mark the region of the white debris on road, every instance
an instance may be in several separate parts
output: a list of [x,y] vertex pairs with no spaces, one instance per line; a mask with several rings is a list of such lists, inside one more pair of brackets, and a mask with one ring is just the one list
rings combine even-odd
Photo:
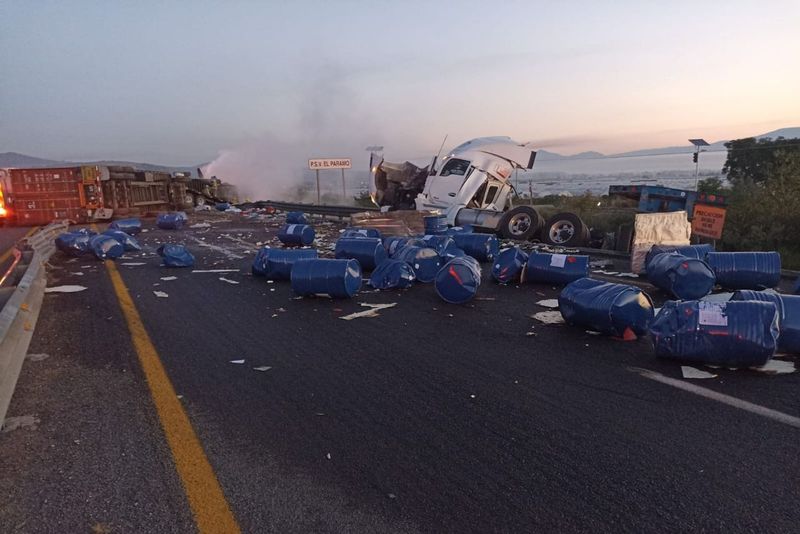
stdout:
[[122,262],[124,263],[120,263],[120,265],[125,266],[137,266],[146,265],[146,263],[144,262]]
[[703,379],[716,378],[718,375],[701,370],[695,368],[690,366],[681,366],[683,378],[688,379]]
[[239,284],[239,282],[234,280],[229,279],[224,277],[219,277],[219,280],[231,284]]
[[196,223],[189,226],[189,228],[210,228],[212,224],[203,222],[204,223]]
[[161,298],[167,298],[168,296],[168,294],[164,292],[160,291],[153,291],[153,293],[156,297]]
[[245,362],[245,360],[243,359],[239,360],[231,360],[230,363],[235,364],[244,364]]
[[208,269],[206,270],[193,270],[190,272],[195,273],[222,273],[239,272],[239,269]]
[[795,362],[773,359],[772,359],[764,365],[759,367],[753,367],[750,369],[769,374],[788,374],[796,371]]
[[254,367],[253,370],[260,371],[262,372],[270,370],[273,367],[269,366],[262,366],[258,367]]
[[50,287],[45,289],[45,293],[71,293],[83,291],[88,288],[83,286],[77,285],[63,285],[59,286]]
[[357,312],[347,315],[339,317],[340,319],[347,320],[352,320],[358,318],[362,318],[366,317],[368,318],[375,317],[379,317],[378,311],[396,306],[397,303],[378,304],[362,303],[361,302],[361,306],[371,308],[361,312]]
[[546,300],[541,300],[535,303],[538,305],[543,307],[552,308],[558,308],[559,304],[557,299],[544,299]]
[[559,311],[545,311],[536,313],[530,316],[532,318],[546,324],[564,324],[565,322],[562,315]]
[[160,279],[163,281],[170,281],[175,280],[178,278],[175,276],[169,276],[165,277],[161,277]]

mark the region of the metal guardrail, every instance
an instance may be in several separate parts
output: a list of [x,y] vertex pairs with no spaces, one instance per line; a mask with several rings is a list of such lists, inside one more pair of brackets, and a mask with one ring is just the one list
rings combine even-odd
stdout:
[[[0,427],[2,427],[36,323],[43,298],[46,283],[45,264],[55,250],[54,240],[57,235],[67,230],[68,226],[67,220],[48,225],[16,244],[18,258],[30,258],[24,273],[0,312]],[[29,251],[25,251],[26,248],[32,249],[32,257]],[[13,269],[18,269],[20,265],[15,265]]]
[[311,214],[324,215],[343,217],[348,217],[353,214],[370,211],[375,212],[380,212],[379,208],[372,207],[352,206],[319,205],[300,203],[293,203],[267,200],[244,204],[247,206],[252,205],[256,207],[272,207],[284,211],[300,211]]

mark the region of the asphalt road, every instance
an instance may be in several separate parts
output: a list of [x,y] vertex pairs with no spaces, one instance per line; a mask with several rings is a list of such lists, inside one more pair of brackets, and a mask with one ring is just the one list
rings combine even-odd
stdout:
[[[248,274],[255,243],[271,240],[273,228],[241,221],[215,222],[212,228],[169,233],[152,228],[139,236],[146,253],[116,263],[243,532],[796,532],[800,519],[800,429],[648,379],[630,369],[643,368],[680,379],[680,365],[654,358],[647,338],[628,342],[592,335],[577,327],[541,325],[528,316],[544,309],[535,302],[559,294],[556,288],[538,285],[497,287],[486,275],[477,300],[461,307],[443,303],[429,284],[401,292],[363,292],[350,301],[294,297],[287,283],[269,284]],[[48,353],[45,360],[26,362],[9,416],[36,415],[38,424],[0,435],[0,532],[80,532],[98,528],[116,532],[193,532],[194,524],[104,265],[92,259],[56,258],[49,285],[80,284],[89,288],[81,293],[47,295],[30,353]],[[721,370],[718,378],[691,383],[800,418],[800,376]],[[197,257],[196,269],[238,269],[225,274],[161,268],[154,248],[164,240],[186,242]],[[362,309],[361,303],[398,303],[375,318],[342,321],[338,317]],[[155,297],[153,290],[168,292],[168,298]]]

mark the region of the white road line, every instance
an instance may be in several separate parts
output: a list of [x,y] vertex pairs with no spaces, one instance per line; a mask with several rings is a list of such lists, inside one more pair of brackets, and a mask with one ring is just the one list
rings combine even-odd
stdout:
[[759,415],[796,428],[800,428],[800,418],[728,395],[724,394],[680,380],[667,377],[659,373],[645,369],[633,367],[628,367],[629,370],[649,379],[713,400]]

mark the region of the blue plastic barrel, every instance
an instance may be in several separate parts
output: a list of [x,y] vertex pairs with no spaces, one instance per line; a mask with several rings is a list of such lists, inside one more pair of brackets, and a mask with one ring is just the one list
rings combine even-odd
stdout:
[[186,214],[179,212],[172,212],[168,213],[158,214],[156,222],[158,228],[168,230],[180,230],[183,226],[187,219]]
[[695,245],[678,246],[656,245],[652,246],[648,252],[645,259],[645,269],[652,258],[663,253],[677,253],[690,258],[705,260],[708,253],[714,251],[713,245],[709,244],[699,244]]
[[380,290],[397,289],[404,289],[410,287],[416,278],[413,268],[407,263],[403,261],[394,259],[387,259],[380,263],[373,271],[369,280],[369,284],[373,287]]
[[354,228],[350,227],[352,228],[347,228],[341,233],[340,237],[361,237],[376,238],[381,239],[382,237],[380,231],[374,228]]
[[439,254],[432,248],[407,245],[399,250],[395,255],[395,259],[404,261],[410,265],[414,270],[417,280],[424,283],[432,282],[444,262]]
[[290,280],[292,267],[295,262],[302,259],[314,259],[318,257],[317,249],[284,249],[264,247],[257,251],[251,270],[254,276],[264,276],[269,279],[276,280]]
[[528,259],[528,254],[518,247],[502,249],[495,258],[491,273],[493,277],[498,283],[505,284],[519,281]]
[[136,218],[129,218],[127,219],[120,219],[113,222],[109,225],[109,229],[120,230],[130,235],[135,235],[141,232],[142,228],[142,224],[140,219]]
[[649,328],[656,355],[660,357],[736,367],[743,366],[759,366],[764,364],[776,353],[779,329],[779,313],[774,303],[755,301],[731,301],[722,303],[699,301],[689,301],[683,302],[667,301]]
[[445,233],[450,236],[458,234],[467,234],[474,233],[474,229],[472,225],[468,225],[456,226],[447,228]]
[[758,301],[774,303],[779,313],[779,326],[778,351],[788,353],[800,353],[800,295],[788,295],[768,291],[738,290],[731,296],[731,301]]
[[110,236],[117,240],[123,247],[125,251],[142,251],[141,247],[138,243],[133,237],[126,233],[122,231],[118,230],[109,229],[101,233]]
[[394,258],[398,251],[407,245],[412,246],[426,247],[427,245],[422,239],[410,237],[388,237],[384,239],[384,245],[390,257]]
[[304,212],[296,211],[291,211],[286,213],[286,224],[310,224]]
[[364,271],[371,271],[383,261],[387,259],[388,255],[382,243],[381,239],[377,238],[359,237],[343,237],[336,240],[334,256],[338,259],[353,259],[357,260]]
[[432,216],[427,216],[423,217],[425,234],[428,235],[436,235],[445,233],[448,228],[446,218],[444,215],[436,215]]
[[294,292],[302,296],[322,295],[336,298],[349,298],[356,294],[362,284],[360,264],[355,260],[349,259],[303,259],[295,262],[291,271],[291,287]]
[[558,299],[561,314],[567,323],[579,325],[610,335],[623,337],[628,329],[638,336],[645,334],[654,316],[654,310],[651,298],[639,288],[623,284],[618,284],[587,278],[582,278],[568,284],[562,291]]
[[647,265],[647,275],[650,282],[655,286],[680,300],[692,300],[699,299],[708,294],[713,290],[716,280],[713,270],[702,260],[685,256],[675,253],[662,253],[653,257]]
[[55,240],[55,245],[57,249],[71,256],[81,256],[90,250],[90,239],[97,234],[86,229],[80,229],[80,230],[63,233],[58,236]]
[[444,235],[426,235],[422,237],[422,239],[426,246],[434,249],[444,258],[448,258],[448,252],[458,248],[454,240],[450,236]]
[[227,210],[231,207],[231,204],[226,202],[219,202],[215,204],[215,207],[217,211],[223,211],[223,212]]
[[535,253],[529,255],[525,271],[525,281],[530,282],[556,284],[563,285],[588,276],[589,270],[589,256],[583,255],[550,254],[545,253]]
[[491,234],[472,233],[474,234],[455,234],[451,236],[458,247],[462,249],[468,255],[474,258],[480,262],[491,262],[499,251],[499,242],[495,236]]
[[183,244],[173,244],[167,243],[162,245],[157,249],[157,253],[162,257],[163,265],[167,267],[173,267],[177,268],[188,267],[192,267],[195,261],[194,257]]
[[459,304],[464,303],[472,299],[477,292],[481,282],[481,268],[477,260],[469,256],[455,258],[449,261],[440,269],[435,278],[434,283],[437,294],[448,303]]
[[124,254],[124,247],[114,238],[108,235],[100,234],[90,238],[89,243],[89,247],[97,258],[102,260],[119,258]]
[[299,224],[287,224],[282,227],[277,236],[280,241],[286,245],[308,245],[312,244],[315,238],[315,232],[312,226]]
[[707,262],[714,272],[719,285],[727,289],[752,289],[756,290],[776,287],[780,281],[781,261],[779,252],[710,252],[707,256]]
[[798,295],[800,295],[800,278],[799,276],[795,283],[793,290],[793,294]]

